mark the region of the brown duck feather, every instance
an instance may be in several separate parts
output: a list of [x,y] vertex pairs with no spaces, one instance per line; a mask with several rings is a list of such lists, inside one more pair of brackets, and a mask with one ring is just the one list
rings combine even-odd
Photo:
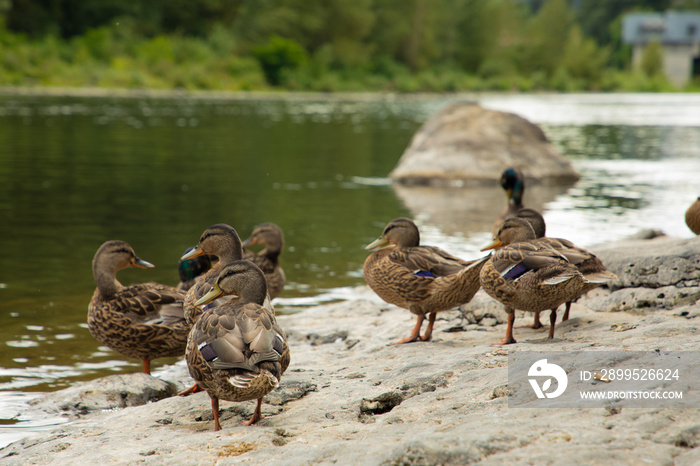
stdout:
[[690,205],[686,211],[685,216],[685,220],[687,225],[691,231],[697,235],[700,234],[700,197]]
[[[420,235],[414,222],[406,218],[398,218],[391,221],[385,228],[382,236],[365,249],[372,249],[381,246],[385,247],[370,254],[365,261],[363,268],[363,275],[366,282],[378,296],[387,302],[407,309],[419,317],[411,337],[403,342],[422,340],[426,341],[430,339],[436,312],[448,310],[470,301],[479,289],[479,272],[486,258],[470,261],[460,259],[436,247],[428,246],[420,246]],[[420,327],[425,314],[430,314],[430,321],[424,337],[419,335]]]
[[[481,285],[488,294],[503,304],[509,316],[506,338],[501,344],[516,343],[511,333],[516,309],[531,312],[539,312],[551,309],[549,339],[553,338],[557,307],[561,304],[576,299],[590,282],[584,276],[575,264],[571,263],[563,252],[553,247],[550,242],[535,238],[535,234],[528,221],[512,217],[504,222],[496,236],[496,240],[486,249],[497,248],[480,272]],[[581,255],[570,252],[577,257]]]
[[226,264],[237,260],[241,260],[243,255],[240,237],[234,228],[226,224],[215,224],[208,227],[202,234],[198,244],[188,253],[182,256],[181,261],[206,255],[210,255],[218,258],[214,265],[206,272],[198,277],[195,283],[187,292],[184,303],[184,309],[185,317],[189,325],[193,325],[203,312],[202,306],[196,306],[195,302],[207,293],[216,282],[220,272]]
[[[525,208],[518,212],[517,217],[528,221],[533,229],[538,240],[554,248],[566,257],[570,263],[574,264],[584,276],[588,282],[584,287],[581,296],[602,285],[617,278],[613,273],[609,271],[598,257],[589,251],[575,246],[571,241],[560,238],[553,238],[545,237],[546,227],[545,221],[542,215],[534,209]],[[562,321],[568,320],[572,301],[568,301]],[[539,320],[539,313],[535,313],[533,328],[540,328],[542,325]]]
[[[280,227],[273,223],[268,222],[256,226],[248,239],[243,242],[243,258],[255,263],[264,273],[268,284],[268,292],[271,298],[279,296],[283,289],[286,282],[286,276],[283,269],[279,263],[279,258],[284,246],[284,234]],[[265,247],[262,250],[256,253],[247,249],[251,245],[261,245]]]
[[[231,300],[204,311],[195,324],[188,339],[186,357],[190,374],[199,386],[205,389],[213,400],[212,406],[218,406],[218,400],[239,401],[258,399],[258,406],[249,423],[257,421],[262,398],[276,386],[290,362],[290,354],[285,333],[276,321],[274,313],[262,305],[267,299],[267,285],[262,271],[250,261],[234,261],[223,268],[213,288],[196,303],[201,305],[224,294],[236,294],[239,298],[235,301]],[[215,413],[215,431],[218,426],[218,407]]]
[[116,280],[116,272],[122,268],[131,267],[151,268],[151,264],[138,258],[129,244],[119,241],[108,241],[99,248],[93,261],[93,271],[97,286],[88,308],[88,327],[92,335],[99,341],[122,355],[144,361],[144,371],[150,372],[149,360],[163,357],[180,356],[184,353],[189,327],[184,318],[183,306],[184,292],[170,286],[154,283],[146,283],[124,286]]

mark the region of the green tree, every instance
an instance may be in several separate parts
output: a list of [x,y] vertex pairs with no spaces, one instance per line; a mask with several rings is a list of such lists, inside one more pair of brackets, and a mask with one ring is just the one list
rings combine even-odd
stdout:
[[593,39],[584,37],[579,26],[575,25],[571,30],[565,46],[564,54],[562,58],[561,66],[571,77],[583,80],[589,83],[589,87],[596,84],[600,79],[609,56],[609,50],[606,48],[599,48]]
[[560,64],[564,55],[566,43],[569,36],[569,32],[575,22],[573,12],[564,0],[548,0],[528,23],[522,53],[520,57],[519,69],[527,72],[542,71],[548,76],[552,76]]
[[322,48],[330,50],[331,60],[335,66],[351,66],[364,63],[369,54],[369,46],[364,40],[372,26],[374,14],[371,8],[371,0],[357,0],[350,2],[343,0],[248,0],[243,3],[235,25],[235,30],[244,43],[251,47],[259,46],[275,35],[294,41],[300,45],[312,56]]
[[504,10],[513,8],[513,2],[507,1],[499,1],[485,2],[478,0],[469,0],[462,2],[453,2],[454,9],[450,10],[454,23],[458,45],[455,50],[454,55],[461,68],[475,74],[488,57],[493,57],[499,40],[499,36],[502,31],[501,26],[502,17]]
[[183,34],[204,36],[215,23],[230,24],[237,16],[242,0],[14,0],[6,14],[6,25],[11,30],[25,33],[32,37],[38,37],[48,34],[55,34],[65,38],[69,38],[84,34],[88,30],[104,26],[113,25],[123,18],[128,18],[137,25],[135,29],[149,36],[170,32],[178,32]]
[[482,44],[475,48],[462,58],[467,60],[461,62],[466,70],[473,70],[473,66],[478,66],[479,75],[486,77],[509,76],[516,74],[528,41],[526,28],[530,12],[525,4],[517,1],[503,0],[504,1],[483,2],[481,9],[481,17],[474,21],[474,30],[469,34],[477,34],[473,44]]

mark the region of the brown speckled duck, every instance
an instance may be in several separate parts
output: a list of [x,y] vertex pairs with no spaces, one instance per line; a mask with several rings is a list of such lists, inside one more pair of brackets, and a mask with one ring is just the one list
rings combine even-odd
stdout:
[[506,193],[507,199],[507,205],[499,214],[493,224],[491,233],[495,235],[498,231],[503,221],[508,218],[515,217],[520,210],[524,208],[523,199],[525,188],[525,179],[521,170],[510,167],[503,171],[499,183]]
[[690,205],[685,214],[685,220],[687,225],[691,231],[693,231],[696,235],[700,235],[700,196],[694,203]]
[[[280,227],[273,223],[268,222],[259,225],[255,227],[250,237],[243,242],[243,259],[253,261],[264,272],[267,282],[268,288],[268,292],[271,298],[279,296],[283,289],[286,282],[286,277],[284,271],[279,263],[279,258],[284,246],[284,234]],[[261,245],[265,248],[256,253],[245,249],[253,245]]]
[[[418,229],[413,221],[407,218],[397,218],[388,223],[380,237],[366,247],[367,251],[382,247],[368,256],[364,264],[363,273],[365,281],[380,298],[387,302],[404,308],[417,315],[417,321],[410,337],[393,343],[397,344],[430,340],[437,312],[448,310],[470,301],[479,288],[479,273],[487,257],[472,261],[462,260],[436,247],[420,246],[420,237]],[[419,334],[426,313],[430,319],[423,337]]]
[[267,287],[264,275],[256,265],[249,261],[235,261],[224,267],[211,291],[197,301],[197,305],[203,305],[224,295],[238,295],[237,301],[229,301],[207,310],[199,317],[188,338],[186,356],[189,372],[199,386],[205,389],[211,398],[211,402],[215,431],[221,430],[219,419],[219,400],[238,402],[257,399],[257,405],[251,418],[241,424],[251,425],[262,417],[261,406],[263,397],[275,388],[290,362],[290,354],[285,333],[277,323],[273,312],[262,306],[267,297]]
[[116,278],[116,272],[127,267],[152,268],[152,264],[137,257],[131,246],[122,241],[107,241],[99,248],[94,257],[92,267],[97,286],[88,308],[88,327],[92,335],[100,342],[126,357],[135,358],[143,361],[144,372],[150,375],[150,361],[157,358],[180,356],[184,354],[189,327],[184,318],[183,309],[184,292],[172,287],[156,283],[144,283],[124,286]]
[[188,291],[185,298],[184,307],[185,317],[190,325],[194,324],[203,311],[203,307],[195,305],[196,301],[210,291],[211,287],[215,284],[220,272],[226,264],[243,258],[243,254],[240,237],[234,228],[226,224],[215,224],[210,226],[202,233],[198,245],[191,249],[181,257],[181,260],[188,260],[206,255],[212,255],[218,258],[213,267],[199,277],[196,282]]
[[504,305],[508,318],[506,337],[500,344],[508,344],[517,342],[513,337],[513,325],[515,318],[515,310],[538,312],[550,309],[550,328],[548,338],[552,339],[554,335],[556,316],[556,310],[559,305],[576,299],[591,285],[597,286],[610,280],[611,273],[593,273],[584,275],[575,264],[583,261],[587,252],[579,248],[571,249],[556,249],[550,242],[535,238],[534,231],[528,221],[518,218],[510,218],[503,222],[494,242],[482,250],[497,248],[481,270],[481,285],[488,294]]
[[[617,277],[609,271],[598,257],[592,253],[584,249],[577,247],[570,241],[559,238],[550,238],[545,236],[546,230],[546,224],[544,218],[538,211],[528,208],[524,208],[517,213],[517,217],[527,220],[532,227],[537,238],[542,240],[568,257],[584,276],[588,278],[598,275],[598,279],[615,280]],[[601,285],[600,280],[597,280],[585,286],[582,295],[583,295]],[[565,303],[565,311],[561,321],[567,321],[569,317],[572,300]],[[539,313],[535,313],[534,321],[532,327],[536,329],[542,327],[539,317]]]

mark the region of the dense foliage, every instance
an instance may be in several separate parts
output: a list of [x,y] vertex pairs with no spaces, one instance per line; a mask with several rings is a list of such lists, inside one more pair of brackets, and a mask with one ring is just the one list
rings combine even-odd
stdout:
[[700,8],[699,0],[239,0],[0,0],[0,85],[82,86],[248,90],[278,88],[293,90],[339,91],[378,90],[403,92],[481,90],[672,90],[660,71],[658,45],[653,45],[640,70],[630,69],[631,50],[621,42],[621,14],[634,10],[662,11],[671,8]]

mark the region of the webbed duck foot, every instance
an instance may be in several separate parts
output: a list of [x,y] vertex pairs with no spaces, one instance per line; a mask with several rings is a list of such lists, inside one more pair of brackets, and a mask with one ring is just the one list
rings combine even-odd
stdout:
[[413,337],[415,336],[412,336],[401,340],[390,343],[389,346],[394,346],[402,344],[415,342],[420,341],[424,341],[423,337],[419,336]]
[[525,325],[517,327],[518,328],[525,328],[538,329],[543,328],[543,324],[541,322],[539,317],[540,313],[536,312],[534,316],[533,323],[532,325]]
[[502,340],[498,343],[493,344],[492,346],[500,346],[517,343],[517,341],[513,338],[512,337],[509,339],[504,339]]
[[177,396],[186,396],[199,392],[204,391],[204,389],[196,383],[191,386],[177,393]]
[[424,315],[418,315],[416,324],[413,329],[410,337],[394,342],[389,344],[389,346],[393,346],[401,344],[414,342],[419,341],[428,341],[431,339],[432,331],[432,324],[434,321],[434,314],[430,314],[430,324],[426,331],[424,338],[420,336],[420,330],[424,319]]
[[260,419],[264,417],[262,414],[261,410],[262,398],[258,398],[257,405],[252,416],[249,420],[245,421],[241,421],[240,424],[244,426],[249,426],[255,423]]

